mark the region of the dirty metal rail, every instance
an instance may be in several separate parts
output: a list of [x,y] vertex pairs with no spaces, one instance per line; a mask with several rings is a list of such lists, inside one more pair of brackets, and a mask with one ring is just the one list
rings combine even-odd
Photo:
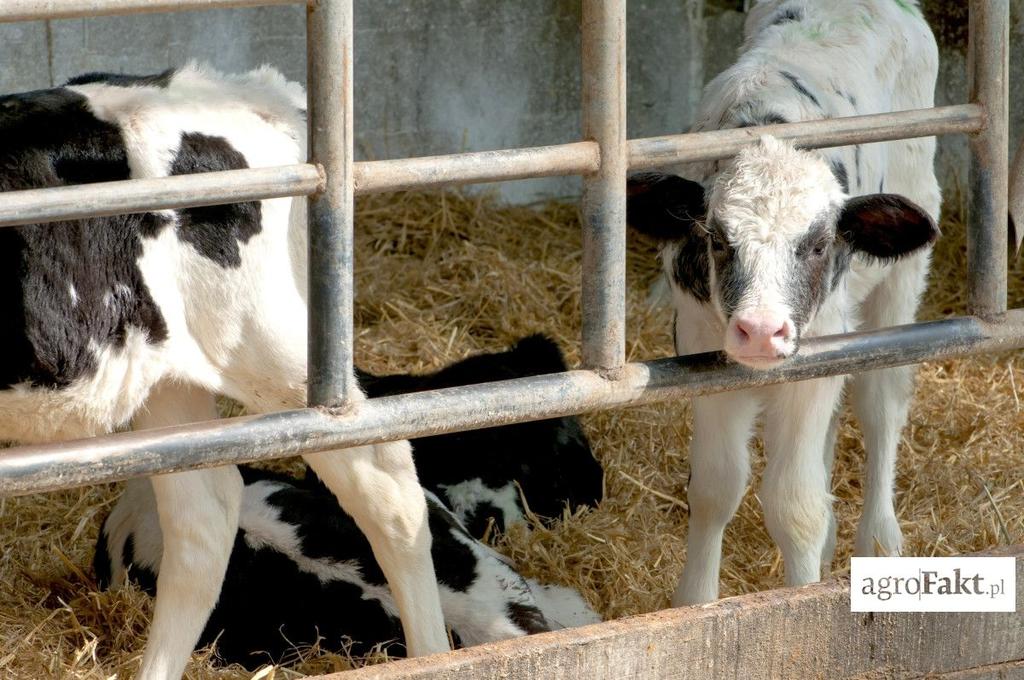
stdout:
[[996,322],[964,317],[806,340],[797,355],[778,370],[760,372],[727,362],[716,352],[621,365],[616,380],[608,380],[596,371],[582,370],[367,400],[340,415],[312,408],[222,420],[164,429],[118,434],[65,443],[18,447],[0,455],[0,497],[61,489],[171,471],[255,461],[371,443],[573,414],[591,410],[633,405],[717,392],[988,352],[1024,347],[1024,308],[1008,312]]
[[1,0],[0,5],[0,23],[52,19],[60,19],[112,15],[150,13],[240,7],[295,4],[306,4],[307,0]]
[[[158,209],[179,208],[293,195],[310,195],[320,190],[324,181],[317,166],[303,165],[236,170],[180,176],[6,192],[0,202],[0,227]],[[984,127],[983,110],[973,103],[922,110],[637,139],[627,141],[627,157],[629,169],[644,169],[686,162],[728,158],[765,133],[791,140],[809,149],[941,134],[976,133]],[[438,187],[558,175],[583,175],[597,172],[601,163],[597,142],[585,141],[551,146],[478,152],[430,157],[354,163],[354,194]]]

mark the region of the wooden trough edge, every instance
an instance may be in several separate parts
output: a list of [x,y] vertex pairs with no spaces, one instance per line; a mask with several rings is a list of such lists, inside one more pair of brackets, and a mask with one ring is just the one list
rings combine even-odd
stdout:
[[848,579],[833,580],[800,588],[779,589],[725,599],[711,605],[665,610],[589,626],[493,643],[437,655],[388,663],[322,677],[318,680],[574,680],[621,680],[627,678],[724,678],[750,680],[777,678],[909,678],[922,676],[969,680],[988,678],[1024,679],[1024,544],[983,553],[1016,557],[1017,612],[1009,613],[851,613]]

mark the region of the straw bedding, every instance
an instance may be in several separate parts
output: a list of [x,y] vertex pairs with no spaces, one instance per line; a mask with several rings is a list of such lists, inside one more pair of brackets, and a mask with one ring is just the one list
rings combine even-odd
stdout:
[[[446,193],[381,196],[360,201],[357,225],[357,363],[370,371],[417,371],[435,368],[475,352],[504,348],[520,337],[540,330],[559,340],[571,362],[578,362],[580,245],[577,210],[571,204],[507,208],[486,197]],[[606,500],[600,509],[567,516],[550,528],[518,530],[491,539],[514,558],[526,575],[574,586],[606,617],[620,617],[666,606],[685,557],[688,403],[670,403],[582,416],[584,426],[606,471]],[[916,399],[902,443],[897,503],[908,555],[946,555],[1024,541],[1024,419],[1019,398],[1024,376],[1019,353],[925,364],[919,373]],[[151,602],[138,592],[96,593],[90,563],[99,522],[117,495],[116,485],[0,501],[0,676],[15,678],[128,678],[138,666]],[[781,586],[781,558],[762,525],[755,479],[726,535],[722,593],[728,595]],[[652,245],[632,238],[628,263],[629,357],[634,361],[670,355],[670,311],[648,307],[645,292],[658,274]],[[964,313],[964,230],[959,204],[948,208],[922,318]],[[834,482],[839,530],[837,573],[847,564],[861,501],[863,452],[858,432],[847,412],[840,432]],[[289,678],[347,668],[350,658],[309,649],[296,651],[293,667],[264,669],[260,677]],[[210,652],[195,655],[188,678],[249,678],[241,669],[214,667]],[[1019,266],[1011,272],[1010,306],[1024,303]]]

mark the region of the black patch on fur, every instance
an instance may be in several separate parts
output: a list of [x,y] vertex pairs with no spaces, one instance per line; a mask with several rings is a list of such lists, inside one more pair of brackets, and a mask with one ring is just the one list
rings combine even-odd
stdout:
[[[181,240],[191,245],[202,255],[224,267],[238,268],[241,264],[240,244],[245,243],[261,230],[261,204],[257,200],[239,203],[189,208],[178,210],[179,222],[176,232]],[[198,133],[186,133],[182,135],[181,145],[171,167],[170,175],[179,175],[249,168],[245,158],[223,138],[203,135]]]
[[781,76],[787,80],[798,93],[807,98],[812,102],[820,109],[821,107],[819,100],[807,89],[799,78],[790,72],[780,70],[779,72]]
[[804,19],[802,8],[783,8],[779,13],[774,16],[770,23],[771,26],[792,22],[797,22]]
[[[465,511],[465,516],[461,518],[472,536],[479,537],[483,536],[492,522],[494,526],[503,531],[505,526],[503,511],[492,503],[485,501],[480,501],[472,508]],[[440,496],[450,505],[454,505],[453,498],[446,492]]]
[[630,226],[642,233],[667,243],[667,252],[673,253],[671,273],[676,284],[702,302],[710,300],[707,235],[700,225],[706,212],[703,187],[698,183],[673,175],[656,173],[642,173],[631,176],[628,181],[627,198],[627,220]]
[[892,194],[872,194],[848,199],[838,220],[837,234],[856,251],[866,256],[884,261],[891,261],[913,252],[935,241],[940,233],[933,219],[921,208],[903,196]]
[[878,193],[885,193],[884,190],[884,182],[885,180],[883,176],[880,180],[879,185]]
[[[59,389],[94,370],[94,357],[89,345],[122,347],[130,327],[144,331],[152,343],[162,342],[167,336],[167,327],[146,286],[136,263],[142,253],[140,236],[158,233],[167,220],[154,214],[136,214],[13,227],[0,230],[0,316],[6,321],[0,329],[0,389],[20,383]],[[31,189],[127,179],[129,174],[125,147],[119,128],[94,118],[82,95],[59,88],[0,97],[0,191]],[[74,287],[78,302],[71,297],[70,286]]]
[[[342,650],[347,641],[352,640],[352,653],[358,655],[368,653],[375,642],[396,641],[388,648],[389,654],[403,656],[401,645],[403,639],[400,622],[386,613],[376,600],[363,598],[363,590],[351,582],[334,580],[323,583],[316,575],[299,569],[296,563],[283,554],[268,548],[254,549],[245,541],[245,531],[239,531],[236,537],[219,600],[197,644],[197,648],[216,642],[217,656],[225,663],[237,663],[252,671],[267,663],[279,663],[298,647],[310,646],[319,641],[325,649]],[[340,513],[335,503],[334,514]]]
[[835,285],[835,278],[832,268],[834,264],[833,252],[834,236],[832,216],[828,215],[810,227],[807,233],[796,246],[796,262],[789,280],[788,301],[793,322],[799,332]]
[[98,589],[105,590],[110,587],[112,580],[112,565],[110,557],[108,538],[106,534],[105,527],[101,527],[96,544],[93,561],[93,569]]
[[533,634],[547,632],[551,629],[543,614],[538,608],[514,602],[509,602],[506,607],[507,613],[516,626],[528,634]]
[[457,592],[466,592],[475,581],[478,575],[476,569],[476,559],[467,546],[456,539],[456,535],[466,536],[464,529],[445,507],[438,504],[428,496],[428,519],[432,540],[431,553],[435,562],[438,582]]
[[741,117],[738,121],[736,128],[742,128],[780,124],[785,124],[791,122],[779,113],[769,111],[753,115]]
[[134,536],[128,535],[122,548],[122,561],[133,581],[135,581],[141,590],[151,595],[156,593],[157,576],[150,568],[140,565],[135,562],[135,557]]
[[66,82],[64,86],[70,86],[97,83],[123,87],[140,87],[145,86],[163,88],[168,87],[172,78],[177,71],[174,69],[169,69],[161,73],[152,75],[135,75],[98,72],[83,74],[72,78]]
[[849,194],[850,188],[846,165],[840,160],[835,158],[830,161],[830,163],[833,174],[845,193]]
[[[558,517],[566,503],[573,509],[583,506],[596,506],[602,496],[603,469],[594,458],[588,441],[576,417],[565,417],[420,438],[411,440],[420,483],[441,498],[445,498],[444,487],[479,478],[489,489],[499,490],[516,480],[534,513],[547,518]],[[540,334],[521,340],[509,351],[470,357],[432,374],[376,376],[358,371],[360,384],[369,396],[377,397],[560,372],[567,368],[557,344]],[[474,536],[480,536],[487,524],[487,508],[479,507],[474,520],[467,520]],[[498,529],[505,530],[501,512],[495,512]]]
[[674,247],[676,248],[672,262],[672,276],[676,284],[691,295],[697,300],[705,303],[710,301],[710,271],[708,257],[708,242],[707,237],[700,229],[694,229],[678,240]]
[[709,222],[708,227],[709,237],[711,241],[711,255],[715,268],[719,291],[719,300],[724,313],[728,318],[737,307],[743,296],[751,284],[748,274],[737,256],[736,250],[727,240],[721,228],[715,222]]

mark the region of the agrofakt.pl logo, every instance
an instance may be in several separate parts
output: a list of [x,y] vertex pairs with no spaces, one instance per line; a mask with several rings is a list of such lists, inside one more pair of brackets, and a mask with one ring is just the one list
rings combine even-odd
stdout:
[[851,612],[1016,612],[1016,560],[1012,557],[854,557],[851,564]]

